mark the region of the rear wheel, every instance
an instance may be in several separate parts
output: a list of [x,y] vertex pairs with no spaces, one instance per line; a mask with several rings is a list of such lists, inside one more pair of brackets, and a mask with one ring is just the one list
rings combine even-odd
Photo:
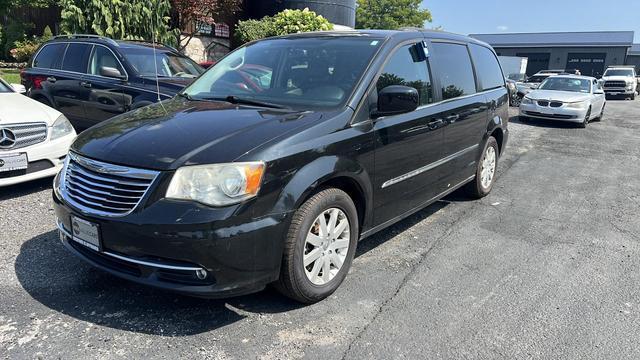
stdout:
[[495,138],[491,136],[488,140],[483,151],[483,155],[477,165],[475,179],[465,186],[465,191],[471,196],[475,198],[481,198],[489,194],[493,186],[497,169],[499,153],[499,150],[497,142]]
[[344,191],[334,188],[329,188],[319,192],[306,201],[294,214],[286,240],[280,277],[276,285],[279,291],[286,296],[303,303],[315,303],[331,295],[343,281],[347,274],[354,256],[359,232],[357,211],[352,200]]

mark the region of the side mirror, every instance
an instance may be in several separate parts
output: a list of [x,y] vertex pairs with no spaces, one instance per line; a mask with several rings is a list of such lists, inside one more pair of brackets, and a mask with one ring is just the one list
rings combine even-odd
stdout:
[[419,95],[417,90],[411,87],[400,85],[391,85],[384,88],[378,92],[377,110],[371,116],[375,118],[384,116],[400,114],[413,111],[419,106]]
[[12,83],[10,85],[13,90],[18,93],[25,94],[26,92],[26,87],[20,84]]
[[104,66],[100,68],[100,75],[106,77],[121,79],[123,79],[126,77],[116,68]]

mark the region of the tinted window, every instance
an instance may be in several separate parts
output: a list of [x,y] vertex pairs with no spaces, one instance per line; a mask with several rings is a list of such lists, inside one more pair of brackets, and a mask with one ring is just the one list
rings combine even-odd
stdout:
[[13,89],[9,87],[9,85],[4,83],[4,82],[0,80],[0,93],[8,93],[13,92]]
[[493,52],[489,49],[485,47],[473,44],[471,44],[470,47],[476,71],[480,81],[481,89],[484,90],[492,89],[504,86],[504,80],[502,72],[497,59]]
[[95,45],[89,61],[89,74],[96,75],[100,75],[100,69],[103,67],[108,67],[118,69],[123,76],[124,72],[118,61],[113,54],[109,49],[102,46]]
[[155,54],[156,64],[152,60],[154,56],[153,48],[124,48],[119,50],[128,61],[136,70],[139,75],[144,76],[155,76],[157,70],[158,76],[165,77],[183,77],[194,78],[201,74],[203,70],[200,66],[190,59],[171,52],[157,50]]
[[475,93],[476,88],[472,65],[468,52],[467,47],[463,45],[444,43],[433,43],[434,54],[433,55],[437,62],[438,68],[438,73],[442,89],[442,94],[443,100],[454,98]]
[[423,105],[433,102],[432,87],[428,69],[428,63],[424,60],[419,60],[419,56],[415,53],[415,45],[406,45],[397,50],[392,56],[385,67],[377,82],[377,90],[379,91],[388,86],[393,85],[403,85],[415,88],[418,92],[420,96],[420,104]]
[[62,58],[66,45],[67,44],[61,43],[51,44],[46,45],[41,49],[36,57],[33,62],[33,67],[48,68],[55,69],[59,68],[60,62]]
[[62,65],[62,70],[77,72],[81,73],[85,73],[87,68],[87,60],[88,54],[92,45],[72,43],[68,45],[65,53]]

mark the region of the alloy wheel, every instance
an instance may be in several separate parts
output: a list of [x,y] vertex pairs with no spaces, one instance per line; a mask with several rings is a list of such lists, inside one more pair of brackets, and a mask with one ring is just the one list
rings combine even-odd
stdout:
[[496,162],[497,158],[495,148],[492,146],[488,146],[486,150],[482,161],[482,165],[480,175],[481,184],[483,188],[488,189],[491,185],[495,174]]
[[314,221],[308,233],[305,240],[303,262],[307,278],[315,285],[324,285],[331,281],[338,273],[342,267],[348,253],[350,240],[350,225],[347,216],[341,209],[335,208],[331,208],[322,212]]

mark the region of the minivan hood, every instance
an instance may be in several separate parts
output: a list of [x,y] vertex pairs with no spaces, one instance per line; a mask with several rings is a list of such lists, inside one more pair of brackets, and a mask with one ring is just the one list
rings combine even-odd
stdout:
[[590,94],[574,92],[553,90],[534,90],[527,94],[527,97],[536,100],[552,100],[566,102],[575,102],[587,100],[590,98]]
[[80,134],[72,146],[73,151],[90,158],[106,162],[140,168],[163,170],[175,169],[184,165],[190,165],[231,162],[255,148],[289,132],[299,127],[317,122],[322,117],[322,113],[314,112],[302,112],[239,106],[224,102],[192,101],[181,98],[175,98],[170,100],[148,106],[113,118],[97,125]]

